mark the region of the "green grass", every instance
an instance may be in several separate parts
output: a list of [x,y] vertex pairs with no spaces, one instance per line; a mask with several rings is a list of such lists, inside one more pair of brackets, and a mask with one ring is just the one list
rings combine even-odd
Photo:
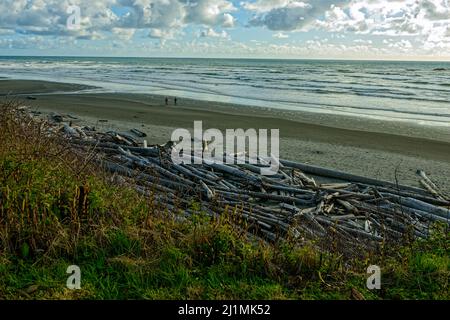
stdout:
[[[313,242],[298,246],[294,240],[271,244],[248,238],[245,229],[236,229],[232,222],[234,209],[219,213],[222,218],[214,219],[206,216],[200,211],[187,221],[179,222],[175,218],[178,213],[166,211],[164,204],[142,197],[125,185],[116,183],[98,168],[86,164],[87,155],[77,156],[61,142],[45,137],[45,131],[32,124],[20,126],[25,122],[4,106],[1,112],[0,125],[0,299],[354,299],[360,294],[367,299],[449,299],[449,230],[437,227],[432,238],[426,241],[408,243],[401,246],[387,246],[379,253],[367,253],[365,258],[345,258],[337,252],[321,252]],[[382,270],[382,290],[369,291],[366,287],[367,265],[378,264]],[[67,267],[74,264],[81,268],[81,290],[66,289]],[[198,203],[193,203],[192,208],[199,208]]]

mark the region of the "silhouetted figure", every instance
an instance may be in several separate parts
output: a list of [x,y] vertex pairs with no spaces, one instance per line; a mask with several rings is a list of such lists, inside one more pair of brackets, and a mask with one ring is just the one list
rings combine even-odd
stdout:
[[165,104],[168,105],[169,100],[168,99],[166,96],[165,100]]
[[174,105],[177,105],[177,98],[175,96],[174,101]]

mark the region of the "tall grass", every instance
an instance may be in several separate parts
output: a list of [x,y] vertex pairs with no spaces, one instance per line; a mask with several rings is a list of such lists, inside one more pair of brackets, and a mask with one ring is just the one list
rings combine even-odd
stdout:
[[[360,297],[375,299],[384,298],[425,298],[448,299],[449,259],[449,239],[446,231],[436,232],[434,238],[424,242],[415,242],[395,248],[387,248],[379,255],[368,254],[362,259],[346,259],[337,252],[320,251],[314,243],[304,243],[300,246],[295,240],[270,244],[249,236],[245,226],[239,230],[230,221],[240,214],[234,208],[218,213],[221,218],[212,218],[203,214],[198,203],[191,203],[197,214],[181,223],[177,212],[171,212],[155,199],[141,196],[123,182],[117,180],[89,162],[89,154],[71,148],[56,135],[49,135],[47,124],[33,121],[13,103],[4,103],[0,108],[0,298],[9,299],[283,299],[350,299]],[[366,288],[366,267],[371,264],[379,264],[382,269],[382,290],[372,292]],[[82,290],[70,290],[65,287],[67,276],[66,267],[73,264],[80,266],[82,273]]]

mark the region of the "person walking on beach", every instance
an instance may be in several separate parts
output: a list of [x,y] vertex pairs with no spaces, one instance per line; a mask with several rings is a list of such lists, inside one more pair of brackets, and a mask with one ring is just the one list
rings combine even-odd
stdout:
[[169,103],[168,98],[169,97],[166,97],[165,100],[165,104],[168,105],[168,101]]
[[175,96],[174,101],[174,105],[177,105],[177,98]]

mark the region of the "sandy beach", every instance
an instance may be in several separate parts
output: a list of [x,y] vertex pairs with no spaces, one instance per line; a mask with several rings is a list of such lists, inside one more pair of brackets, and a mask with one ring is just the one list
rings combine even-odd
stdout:
[[[176,107],[170,98],[169,107],[165,105],[164,96],[120,93],[79,93],[80,90],[92,88],[87,86],[55,83],[39,81],[11,80],[0,80],[0,96],[8,95],[22,101],[23,105],[31,106],[33,110],[45,113],[54,112],[71,115],[80,119],[80,123],[92,125],[102,130],[113,129],[119,131],[127,131],[132,128],[137,128],[148,134],[147,140],[150,144],[163,143],[169,140],[174,129],[181,128],[192,129],[194,120],[202,120],[204,129],[215,128],[222,130],[240,128],[246,129],[251,128],[280,129],[280,149],[281,157],[291,160],[337,169],[360,175],[392,181],[398,179],[399,183],[418,186],[417,169],[423,169],[443,189],[450,191],[450,127],[432,127],[403,122],[385,121],[361,118],[295,111],[287,111],[189,99],[179,99]],[[25,99],[32,94],[37,100]]]

